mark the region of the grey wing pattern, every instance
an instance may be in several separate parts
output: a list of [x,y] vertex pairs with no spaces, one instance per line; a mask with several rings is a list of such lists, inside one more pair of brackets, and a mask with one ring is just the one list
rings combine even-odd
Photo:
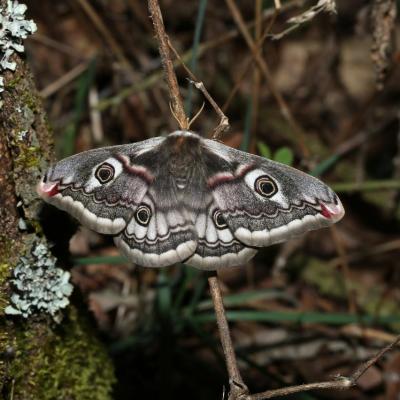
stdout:
[[115,235],[115,243],[131,261],[143,266],[158,267],[184,262],[201,269],[209,270],[243,264],[255,255],[257,248],[286,240],[308,230],[330,225],[340,219],[345,212],[335,193],[319,180],[287,166],[230,148],[220,143],[202,138],[192,132],[177,131],[164,138],[159,137],[135,144],[102,148],[86,152],[64,159],[48,170],[38,187],[38,192],[44,200],[72,214],[83,224],[98,232]]
[[205,207],[200,210],[196,218],[195,225],[197,236],[197,246],[192,257],[187,260],[187,264],[205,270],[213,270],[224,267],[243,265],[256,254],[257,250],[249,247],[240,242],[233,234],[231,229],[225,222],[211,194],[208,194],[208,200],[203,203]]
[[261,247],[284,241],[310,230],[328,226],[342,218],[344,214],[344,210],[337,195],[326,185],[317,179],[300,171],[282,164],[230,148],[214,141],[205,140],[204,145],[210,151],[220,155],[226,162],[229,167],[209,178],[208,185],[212,191],[215,200],[227,224],[233,232],[235,237],[248,246]]
[[193,224],[194,216],[184,206],[176,193],[176,189],[170,177],[158,178],[148,190],[135,214],[124,231],[115,238],[115,242],[127,257],[142,266],[155,267],[162,267],[185,261],[194,253],[197,243],[197,236]]
[[84,225],[100,233],[115,234],[124,229],[147,191],[153,179],[151,172],[138,163],[141,154],[156,146],[162,142],[163,138],[156,138],[135,144],[109,147],[91,150],[69,157],[59,162],[48,170],[38,186],[38,193],[46,201],[68,212],[76,218]]

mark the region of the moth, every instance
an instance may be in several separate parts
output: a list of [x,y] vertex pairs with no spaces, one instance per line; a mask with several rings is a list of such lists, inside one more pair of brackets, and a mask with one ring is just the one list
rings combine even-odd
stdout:
[[311,230],[326,227],[340,220],[344,214],[344,209],[337,195],[326,185],[317,179],[291,167],[254,155],[231,148],[219,142],[203,138],[194,132],[181,130],[164,137],[156,137],[137,143],[94,149],[66,158],[49,168],[38,185],[38,194],[47,202],[69,213],[87,227],[99,233],[113,235],[115,243],[129,260],[139,265],[149,267],[162,267],[181,262],[205,270],[212,270],[244,264],[256,254],[258,248],[282,242]]

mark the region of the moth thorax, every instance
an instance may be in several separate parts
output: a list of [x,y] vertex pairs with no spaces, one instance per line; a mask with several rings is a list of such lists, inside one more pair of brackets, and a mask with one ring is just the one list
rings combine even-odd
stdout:
[[169,169],[172,177],[175,182],[178,189],[184,189],[187,185],[191,178],[193,170],[192,171],[192,166],[185,165],[185,164],[181,162],[181,163],[177,162],[179,163],[171,163]]

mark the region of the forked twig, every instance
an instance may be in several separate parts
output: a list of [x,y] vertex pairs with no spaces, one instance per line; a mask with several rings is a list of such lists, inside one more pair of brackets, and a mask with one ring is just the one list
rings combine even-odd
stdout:
[[339,376],[332,380],[328,381],[306,384],[279,389],[274,390],[270,390],[263,392],[246,396],[242,400],[262,400],[306,391],[328,389],[344,390],[356,385],[359,378],[373,365],[381,359],[383,355],[389,351],[400,342],[400,336],[399,334],[393,342],[381,350],[373,357],[369,360],[361,365],[350,377]]
[[219,117],[220,121],[218,125],[213,132],[212,139],[218,140],[222,134],[226,132],[230,127],[228,118],[217,104],[204,86],[203,82],[199,81],[192,71],[187,67],[185,63],[182,59],[179,54],[170,41],[168,41],[169,46],[172,51],[183,67],[190,78],[189,82],[194,85],[196,89],[200,90],[213,108]]
[[230,389],[229,400],[261,400],[303,392],[307,391],[328,389],[341,390],[347,389],[356,385],[358,380],[370,367],[378,362],[383,356],[400,342],[400,335],[398,335],[394,341],[382,349],[373,357],[361,365],[350,377],[338,376],[331,380],[327,381],[291,386],[284,388],[272,390],[268,390],[260,393],[250,394],[247,387],[243,381],[239,370],[231,338],[218,280],[216,273],[210,273],[208,280],[217,320],[218,327],[229,377]]

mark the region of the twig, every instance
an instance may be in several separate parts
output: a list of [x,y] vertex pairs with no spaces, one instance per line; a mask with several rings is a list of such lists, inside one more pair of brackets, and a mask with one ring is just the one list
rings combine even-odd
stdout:
[[41,97],[45,98],[49,97],[55,93],[83,73],[88,67],[91,61],[90,59],[79,64],[71,70],[69,71],[58,79],[51,83],[43,89],[40,92]]
[[330,381],[294,386],[275,390],[270,390],[263,392],[246,396],[244,400],[262,400],[280,396],[290,395],[291,394],[313,390],[329,389],[344,390],[356,385],[359,378],[373,365],[382,358],[383,355],[389,351],[400,342],[400,335],[398,335],[394,341],[380,351],[373,357],[369,360],[361,365],[350,377],[346,377],[338,376],[337,378]]
[[218,140],[221,135],[229,129],[229,122],[228,118],[217,104],[204,86],[203,82],[199,81],[192,71],[188,68],[170,41],[168,41],[169,46],[175,56],[180,62],[183,67],[189,76],[190,77],[189,82],[194,85],[196,89],[200,90],[211,105],[217,114],[220,118],[220,121],[218,125],[214,130],[212,137],[213,140]]
[[128,60],[125,56],[123,50],[99,16],[96,12],[92,5],[86,0],[77,0],[77,1],[83,10],[103,37],[114,53],[121,64],[128,68],[129,68],[130,72],[133,72],[133,68]]
[[291,18],[287,22],[293,25],[282,32],[278,34],[271,35],[272,40],[279,40],[292,31],[299,28],[303,24],[310,21],[321,12],[328,12],[332,14],[336,14],[336,5],[335,0],[319,0],[316,5],[315,5],[306,11],[299,15]]
[[[195,73],[197,68],[198,55],[198,51],[205,18],[206,11],[207,5],[208,0],[200,0],[199,3],[194,32],[193,38],[192,51],[192,56],[190,62],[190,68],[193,73]],[[189,117],[191,117],[192,101],[193,91],[193,87],[189,84],[189,90],[186,97],[185,104],[185,108],[187,113]]]
[[234,0],[225,0],[226,3],[231,12],[233,18],[237,25],[257,64],[268,83],[269,88],[273,96],[277,102],[282,115],[288,122],[300,138],[298,143],[303,154],[308,156],[308,150],[305,144],[303,131],[295,120],[290,110],[290,109],[282,95],[276,87],[270,70],[268,65],[261,55],[254,40],[252,38],[240,11]]
[[[157,71],[144,78],[141,82],[136,83],[123,89],[118,93],[110,98],[106,98],[99,103],[99,109],[104,110],[110,107],[120,104],[125,99],[133,94],[138,93],[150,88],[157,83],[162,75]],[[239,35],[238,29],[235,28],[215,39],[210,40],[200,44],[198,50],[198,57],[202,56],[209,50],[226,43],[235,38]],[[282,5],[281,12],[285,11],[289,11],[294,8],[303,6],[306,0],[293,0]],[[263,11],[263,21],[274,16],[276,12],[275,7]],[[193,52],[193,48],[182,55],[182,59],[187,62],[191,59]],[[250,29],[256,24],[253,20],[245,26]],[[177,61],[175,65],[180,64]]]
[[330,232],[332,236],[334,244],[340,260],[340,266],[342,273],[342,280],[347,298],[348,304],[348,309],[350,313],[356,314],[358,309],[357,302],[356,291],[350,287],[349,282],[351,281],[350,274],[350,269],[347,257],[347,251],[341,239],[336,226],[332,225],[330,228]]
[[213,302],[220,336],[224,354],[229,377],[230,391],[229,396],[229,400],[238,398],[249,393],[247,388],[241,376],[239,371],[227,321],[221,292],[216,272],[211,272],[208,278],[209,287]]
[[34,35],[29,38],[29,41],[37,42],[39,44],[46,46],[59,52],[80,60],[84,60],[90,58],[86,55],[81,54],[73,47],[59,41],[53,39],[42,34],[36,32]]
[[[397,251],[400,249],[400,239],[396,239],[392,241],[385,241],[384,243],[378,244],[374,246],[363,247],[363,250],[354,252],[347,255],[347,262],[350,263],[358,261],[364,258],[377,255],[388,252]],[[328,263],[329,267],[336,267],[340,265],[341,261],[341,256],[333,259]]]
[[169,90],[169,94],[172,106],[173,113],[178,122],[180,129],[188,129],[188,119],[185,113],[183,103],[173,65],[170,55],[170,51],[168,43],[169,41],[168,37],[166,33],[158,0],[148,0],[148,5],[149,9],[159,46],[159,50],[164,71]]
[[[231,102],[233,98],[240,86],[243,80],[247,75],[248,70],[254,61],[254,56],[251,56],[247,61],[239,77],[236,81],[234,88],[231,91],[227,99],[223,105],[221,110],[225,111]],[[268,36],[277,16],[277,12],[275,11],[271,18],[271,20],[261,36],[256,42],[256,46],[259,52],[261,53],[262,46],[265,40]],[[261,22],[264,20],[262,18]]]

